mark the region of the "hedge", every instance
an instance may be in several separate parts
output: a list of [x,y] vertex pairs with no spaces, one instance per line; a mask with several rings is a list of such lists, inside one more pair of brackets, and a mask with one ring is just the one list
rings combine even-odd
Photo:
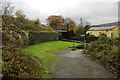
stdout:
[[76,37],[78,36],[71,37],[72,40],[76,40],[84,42],[84,37],[86,41],[88,43],[90,43],[92,41],[94,41],[98,39],[98,37],[96,37],[93,35],[87,35],[85,37],[83,36]]
[[30,45],[40,43],[40,42],[53,41],[58,40],[58,38],[59,34],[55,32],[41,32],[37,33],[33,32],[29,32],[29,43]]

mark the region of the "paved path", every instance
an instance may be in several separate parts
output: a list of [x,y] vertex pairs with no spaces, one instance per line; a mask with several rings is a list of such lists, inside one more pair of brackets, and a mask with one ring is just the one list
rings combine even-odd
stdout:
[[67,50],[62,51],[58,52],[58,56],[61,56],[61,59],[56,63],[54,69],[55,67],[55,71],[54,72],[50,72],[52,73],[51,76],[53,78],[111,78],[111,77],[108,71],[104,69],[101,65],[88,59],[81,54],[81,52],[82,50],[73,51]]

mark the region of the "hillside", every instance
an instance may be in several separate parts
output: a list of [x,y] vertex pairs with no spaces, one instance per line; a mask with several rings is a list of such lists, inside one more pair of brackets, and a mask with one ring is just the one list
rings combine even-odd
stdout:
[[[106,26],[111,26],[118,25],[118,22],[111,22],[113,23],[108,23],[96,25],[91,25],[95,27]],[[119,22],[120,22],[120,21],[119,20]]]

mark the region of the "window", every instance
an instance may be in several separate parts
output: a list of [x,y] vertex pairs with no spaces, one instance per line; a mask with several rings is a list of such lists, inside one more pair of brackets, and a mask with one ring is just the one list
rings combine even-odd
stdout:
[[101,32],[99,32],[99,35],[101,35]]
[[92,32],[90,32],[90,35],[92,35]]

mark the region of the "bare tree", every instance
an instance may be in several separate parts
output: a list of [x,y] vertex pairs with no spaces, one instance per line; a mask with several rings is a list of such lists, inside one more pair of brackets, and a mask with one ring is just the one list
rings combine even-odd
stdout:
[[90,22],[86,21],[86,22],[85,26],[89,25],[90,27]]
[[84,19],[80,18],[80,26],[83,27],[83,20]]
[[16,10],[15,14],[17,18],[25,18],[26,16],[21,9],[17,10]]
[[80,25],[81,27],[85,27],[86,26],[91,24],[86,20],[87,19],[82,18],[80,18]]
[[6,0],[2,0],[0,3],[2,13],[1,18],[2,16],[2,30],[4,30],[8,27],[5,27],[8,25],[9,21],[8,22],[9,17],[13,15],[14,11],[14,6],[13,6],[11,1]]
[[8,1],[2,1],[1,3],[2,11],[2,15],[7,16],[11,16],[14,11],[14,7],[15,8],[12,4],[12,2]]

